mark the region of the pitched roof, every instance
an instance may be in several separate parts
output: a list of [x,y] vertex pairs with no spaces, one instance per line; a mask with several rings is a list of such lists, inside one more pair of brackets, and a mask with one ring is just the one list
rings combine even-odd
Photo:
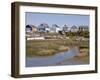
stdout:
[[34,25],[26,25],[26,28],[33,28],[31,27],[38,28]]
[[56,24],[53,24],[52,27],[56,27],[58,28],[60,27]]
[[41,24],[37,27],[42,28],[49,28],[48,24],[44,23]]
[[33,28],[29,25],[26,25],[26,28]]
[[70,28],[73,29],[77,29],[77,26],[74,25]]

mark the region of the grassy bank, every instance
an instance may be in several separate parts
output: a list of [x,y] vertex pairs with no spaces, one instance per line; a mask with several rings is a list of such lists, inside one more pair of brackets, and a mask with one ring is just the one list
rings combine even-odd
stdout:
[[77,54],[74,58],[75,61],[81,61],[85,63],[89,63],[89,46],[80,46],[79,49],[79,54]]
[[46,56],[55,54],[59,52],[67,51],[70,47],[80,46],[84,45],[87,46],[88,44],[88,42],[87,41],[83,41],[79,42],[80,41],[75,41],[63,39],[59,39],[55,40],[34,40],[28,41],[30,40],[26,41],[26,55],[31,57],[34,56]]
[[85,63],[89,63],[89,56],[87,55],[88,56],[78,57],[74,57],[74,60],[79,61],[81,61]]
[[32,41],[27,41],[27,45],[26,43],[27,47],[26,45],[27,51],[26,49],[27,55],[28,56],[43,56],[52,55],[58,52],[64,51],[68,50],[68,48],[65,43],[65,42],[57,40],[34,40]]

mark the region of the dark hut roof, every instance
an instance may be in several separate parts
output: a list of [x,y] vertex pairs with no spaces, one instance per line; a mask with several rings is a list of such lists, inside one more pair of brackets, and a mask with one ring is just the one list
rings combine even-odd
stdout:
[[60,27],[56,24],[54,24],[51,26],[59,28]]
[[32,31],[32,27],[30,25],[26,25],[26,28],[30,28]]
[[48,24],[44,23],[41,24],[37,27],[42,28],[49,28]]

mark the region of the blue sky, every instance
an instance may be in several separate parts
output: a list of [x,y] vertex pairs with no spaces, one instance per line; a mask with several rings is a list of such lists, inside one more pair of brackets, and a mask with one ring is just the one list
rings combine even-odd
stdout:
[[91,16],[87,15],[83,15],[69,14],[60,14],[46,13],[38,13],[26,12],[25,15],[25,23],[26,25],[29,24],[37,26],[41,24],[42,23],[46,23],[50,26],[53,24],[57,24],[58,26],[63,27],[64,24],[66,24],[70,27],[73,25],[77,25],[75,26],[81,25],[85,25],[89,26],[89,17]]

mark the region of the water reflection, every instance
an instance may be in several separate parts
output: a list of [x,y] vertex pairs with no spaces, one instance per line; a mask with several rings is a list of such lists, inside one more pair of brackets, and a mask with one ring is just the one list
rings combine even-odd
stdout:
[[[68,59],[73,58],[76,54],[80,53],[79,52],[78,48],[74,47],[76,48],[73,48],[67,51],[58,53],[54,55],[50,56],[41,56],[35,57],[37,56],[33,57],[26,57],[26,67],[30,67],[43,66],[53,66],[60,62],[61,62]],[[73,64],[69,61],[68,63],[68,60],[67,63],[65,61],[64,64]]]

